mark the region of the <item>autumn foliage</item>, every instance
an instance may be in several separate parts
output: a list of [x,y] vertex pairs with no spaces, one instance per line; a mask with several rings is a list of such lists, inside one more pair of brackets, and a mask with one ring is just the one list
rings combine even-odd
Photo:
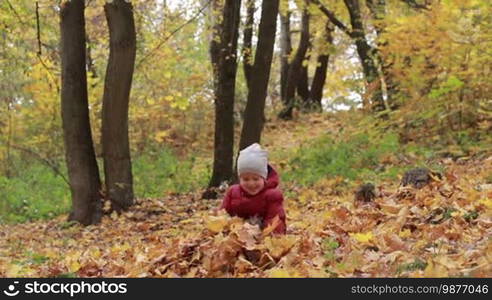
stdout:
[[[207,5],[217,1],[186,0],[170,6],[162,4],[174,1],[133,1],[136,36],[136,56],[128,110],[128,130],[134,179],[135,205],[119,214],[111,209],[104,186],[97,194],[103,207],[101,224],[87,226],[65,221],[72,203],[66,165],[60,102],[61,90],[60,7],[52,1],[0,0],[0,216],[0,277],[492,277],[492,80],[492,3],[487,0],[397,1],[295,1],[279,0],[279,12],[284,19],[290,15],[289,39],[296,49],[301,42],[302,14],[309,15],[309,33],[304,32],[303,55],[295,59],[307,86],[321,64],[326,74],[319,113],[298,104],[300,84],[291,85],[290,121],[282,121],[276,116],[283,110],[281,66],[293,62],[297,49],[281,52],[276,40],[271,65],[257,63],[258,70],[268,67],[269,78],[262,81],[265,109],[252,115],[265,127],[255,129],[281,176],[287,217],[287,235],[273,235],[271,226],[264,229],[216,210],[226,189],[212,186],[219,199],[201,199],[213,171],[215,104],[213,67],[209,53],[216,12]],[[85,1],[87,91],[90,122],[96,159],[102,164],[102,105],[109,39],[103,8],[105,0]],[[234,141],[226,153],[236,153],[246,118],[245,109],[249,91],[243,60],[259,52],[245,45],[241,16],[236,62],[235,89],[230,96]],[[401,185],[406,170],[421,167],[432,168],[430,181],[416,187]],[[357,42],[371,61],[371,72],[365,72]],[[377,2],[386,6],[376,15],[368,4]],[[336,17],[340,25],[331,24],[321,5]],[[348,3],[358,4],[358,19],[348,8]],[[259,19],[253,15],[253,35],[258,34]],[[383,105],[372,110],[376,91]],[[361,192],[363,187],[372,188],[369,193]]]
[[328,179],[321,181],[311,188],[297,188],[298,196],[287,199],[288,234],[279,236],[271,235],[271,227],[263,230],[240,219],[227,216],[224,212],[214,215],[210,211],[219,204],[213,200],[200,200],[197,194],[177,195],[159,199],[140,199],[134,208],[119,216],[115,213],[104,217],[101,225],[84,227],[64,222],[61,217],[49,221],[1,227],[0,276],[51,277],[69,276],[84,277],[419,277],[437,277],[460,276],[487,277],[492,276],[492,244],[490,240],[492,204],[492,186],[478,180],[492,168],[492,157],[479,160],[469,160],[457,165],[449,159],[442,162],[449,167],[441,180],[436,179],[421,189],[402,187],[395,181],[385,182],[377,187],[377,198],[370,203],[355,201],[352,191],[340,190],[341,178]]

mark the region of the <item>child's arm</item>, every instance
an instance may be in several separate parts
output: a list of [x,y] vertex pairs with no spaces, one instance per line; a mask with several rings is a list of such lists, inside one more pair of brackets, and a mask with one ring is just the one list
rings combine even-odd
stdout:
[[269,192],[267,200],[267,210],[264,221],[264,226],[266,227],[270,225],[273,221],[276,216],[280,217],[279,218],[280,222],[277,226],[273,232],[279,234],[285,234],[286,230],[286,217],[285,212],[283,206],[283,195],[279,190],[275,189],[270,191]]

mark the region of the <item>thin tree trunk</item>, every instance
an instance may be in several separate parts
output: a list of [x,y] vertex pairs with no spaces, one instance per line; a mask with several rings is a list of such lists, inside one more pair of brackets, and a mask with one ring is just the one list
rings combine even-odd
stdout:
[[62,84],[61,95],[61,108],[64,137],[65,151],[72,198],[72,209],[68,220],[77,221],[85,225],[99,223],[102,215],[102,204],[100,194],[101,183],[94,150],[89,118],[85,54],[85,39],[84,0],[73,0],[62,4],[60,12],[61,48],[61,57],[62,71],[61,80]]
[[[247,14],[243,32],[243,68],[246,81],[248,89],[250,88],[252,64],[252,42],[254,21],[255,5],[255,0],[247,0],[246,3]],[[237,37],[236,42],[237,44]]]
[[262,132],[265,120],[264,113],[265,102],[273,55],[277,18],[279,7],[279,0],[263,0],[262,5],[262,11],[258,34],[258,41],[253,68],[254,75],[251,79],[251,87],[248,91],[248,96],[245,111],[245,117],[240,140],[240,150],[256,142],[260,142]]
[[110,41],[110,50],[104,89],[102,116],[102,139],[105,179],[107,194],[112,204],[112,209],[119,211],[125,210],[134,203],[133,182],[128,131],[128,113],[129,99],[135,62],[136,48],[136,36],[132,5],[123,0],[113,0],[113,2],[105,4],[104,8],[109,29]]
[[308,65],[304,65],[304,60],[309,60],[309,56],[305,56],[301,61],[300,72],[297,84],[297,92],[304,106],[305,105],[307,104],[309,100],[309,86],[308,69]]
[[[317,59],[317,65],[311,86],[310,95],[310,100],[314,108],[321,109],[322,107],[322,102],[323,90],[326,79],[327,68],[329,59],[329,53],[320,53]],[[333,34],[334,29],[330,21],[327,21],[325,26],[324,39],[327,45],[332,45],[333,41],[332,32]]]
[[285,101],[286,105],[279,115],[280,118],[288,120],[288,119],[292,119],[292,115],[293,109],[295,105],[295,93],[298,82],[301,75],[302,62],[306,54],[307,50],[309,46],[309,13],[306,7],[303,11],[301,23],[301,36],[299,41],[299,45],[296,51],[295,57],[290,64],[288,72],[288,75],[285,93],[286,100]]
[[[309,54],[311,47],[310,38],[310,30],[308,22],[307,31],[307,35],[308,47],[304,56],[301,60],[300,73],[299,78],[297,84],[297,93],[300,98],[303,107],[308,107],[310,99],[309,98],[310,94],[309,87],[308,64],[304,62],[310,60],[310,54]],[[304,28],[300,30],[305,30]]]
[[381,88],[381,81],[374,59],[374,49],[369,44],[365,36],[365,31],[360,10],[359,0],[343,0],[349,12],[352,29],[352,38],[354,39],[359,57],[362,65],[367,84],[367,90],[371,98],[372,111],[381,111],[385,110],[385,105]]
[[395,109],[398,107],[397,100],[397,94],[399,93],[398,84],[394,79],[391,73],[391,64],[388,63],[383,59],[379,50],[388,45],[388,41],[381,41],[381,37],[385,31],[385,27],[383,23],[386,13],[386,0],[366,0],[366,4],[375,22],[374,26],[378,37],[377,42],[377,49],[375,49],[375,58],[378,62],[381,68],[381,70],[386,87],[386,92],[387,98],[386,102],[391,109]]
[[[222,22],[215,24],[215,33],[219,36],[212,39],[210,47],[211,59],[213,67],[214,76],[215,104],[215,130],[213,174],[208,187],[218,187],[223,181],[230,181],[233,177],[233,167],[234,123],[234,119],[233,114],[237,65],[237,44],[239,27],[241,0],[226,0],[223,8]],[[208,196],[204,194],[203,198],[212,198],[212,195]]]
[[286,15],[280,14],[281,26],[280,46],[281,56],[280,85],[280,89],[281,99],[285,106],[287,103],[285,93],[287,81],[289,65],[289,58],[292,51],[291,37],[290,26],[290,19],[291,13],[287,11]]
[[8,116],[8,125],[7,141],[6,150],[5,171],[5,175],[7,178],[11,178],[12,174],[11,169],[11,147],[13,136],[13,127],[11,105],[11,101],[6,99],[5,104],[6,102],[6,108]]
[[330,21],[353,40],[356,46],[358,55],[362,66],[365,79],[367,92],[370,96],[372,103],[366,98],[363,99],[363,105],[364,109],[368,109],[371,104],[374,111],[380,111],[385,109],[385,104],[382,91],[381,79],[373,57],[374,49],[369,45],[365,36],[365,32],[360,11],[359,0],[343,0],[349,12],[352,29],[351,30],[337,18],[335,14],[324,6],[319,0],[311,0],[327,17]]

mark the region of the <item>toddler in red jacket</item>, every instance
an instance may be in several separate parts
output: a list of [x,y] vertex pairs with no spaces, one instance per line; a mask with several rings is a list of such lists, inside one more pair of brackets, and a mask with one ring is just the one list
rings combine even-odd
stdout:
[[237,166],[240,183],[231,186],[228,190],[222,203],[221,208],[226,210],[230,216],[238,216],[245,219],[256,219],[260,221],[260,227],[264,228],[272,224],[276,216],[278,216],[279,222],[273,232],[279,234],[285,234],[286,230],[286,217],[283,205],[283,197],[282,193],[277,187],[279,183],[279,176],[273,167],[268,164],[268,155],[267,151],[263,150],[259,144],[255,143],[240,152],[238,159]]

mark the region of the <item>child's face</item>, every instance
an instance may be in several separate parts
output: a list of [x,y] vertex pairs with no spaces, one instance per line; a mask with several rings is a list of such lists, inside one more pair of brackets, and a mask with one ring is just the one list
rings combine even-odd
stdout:
[[244,173],[240,175],[240,184],[242,188],[246,190],[249,194],[254,195],[261,191],[263,188],[265,184],[265,182],[264,178],[256,174],[250,173]]

